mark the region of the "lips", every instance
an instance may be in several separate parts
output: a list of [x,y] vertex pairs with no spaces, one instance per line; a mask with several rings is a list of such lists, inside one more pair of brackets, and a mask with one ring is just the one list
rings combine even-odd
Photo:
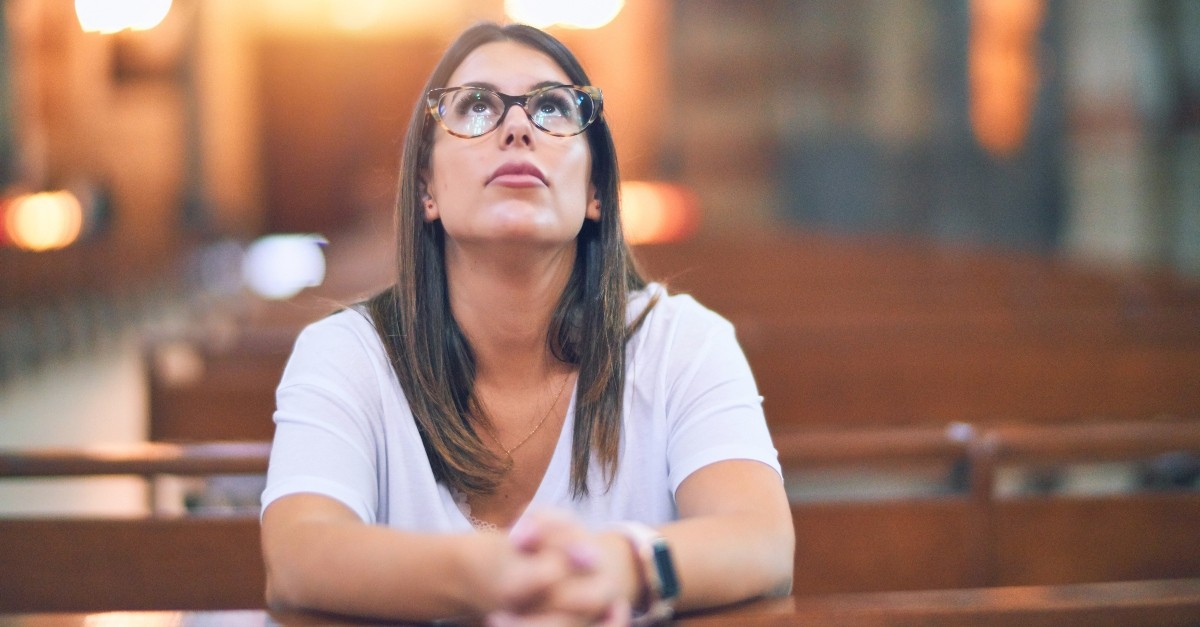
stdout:
[[545,176],[540,169],[528,162],[508,162],[496,169],[487,180],[488,185],[494,183],[512,186],[548,185]]

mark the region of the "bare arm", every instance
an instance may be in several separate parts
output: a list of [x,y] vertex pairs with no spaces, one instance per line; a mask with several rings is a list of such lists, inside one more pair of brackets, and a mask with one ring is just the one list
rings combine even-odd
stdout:
[[[466,616],[476,617],[505,608],[511,611],[525,605],[534,614],[557,613],[598,618],[597,608],[613,605],[615,596],[636,601],[630,551],[622,538],[609,532],[588,541],[583,530],[570,523],[542,522],[537,548],[498,534],[417,534],[364,524],[350,509],[329,497],[298,493],[270,504],[263,516],[263,546],[268,578],[267,599],[271,607],[312,609],[352,615],[421,620]],[[759,462],[735,460],[711,464],[690,475],[676,492],[681,520],[661,528],[671,547],[681,584],[680,610],[718,606],[760,596],[785,593],[790,589],[795,539],[788,504],[778,474]],[[581,566],[568,547],[594,545],[597,564]]]
[[[786,594],[790,591],[794,565],[794,530],[783,484],[775,470],[757,461],[733,460],[710,464],[689,476],[675,493],[681,519],[660,529],[671,549],[682,592],[676,609],[683,611],[719,606],[753,598]],[[588,534],[579,524],[552,517],[536,518],[518,525],[536,539],[529,542],[518,541],[526,549],[545,553],[564,552],[589,545],[598,557],[596,568],[582,576],[562,578],[541,603],[517,612],[540,619],[556,616],[598,616],[596,607],[628,607],[640,601],[635,562],[628,541],[618,532]]]
[[437,534],[411,533],[363,523],[354,512],[334,499],[314,494],[296,494],[276,500],[264,512],[261,531],[267,574],[267,600],[269,607],[309,609],[345,614],[420,621],[463,616],[480,616],[521,593],[535,594],[563,576],[564,563],[549,554],[536,561],[520,554],[501,534]]
[[680,610],[718,606],[761,596],[786,594],[790,591],[794,565],[795,536],[790,509],[781,479],[775,470],[759,462],[743,460],[731,460],[711,464],[690,475],[675,492],[681,520],[660,528],[671,548],[681,585]]

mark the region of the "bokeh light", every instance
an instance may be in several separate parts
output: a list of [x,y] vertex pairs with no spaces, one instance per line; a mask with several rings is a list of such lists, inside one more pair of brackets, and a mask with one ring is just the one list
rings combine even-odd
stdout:
[[76,14],[83,30],[87,32],[114,33],[124,30],[147,30],[153,28],[162,22],[170,10],[173,0],[75,0]]
[[63,248],[73,243],[80,235],[83,224],[83,211],[79,200],[69,191],[56,191],[23,195],[13,199],[4,210],[4,225],[7,239],[15,246],[30,251],[43,251]]
[[684,240],[695,232],[699,223],[699,216],[694,194],[680,185],[660,182],[630,181],[621,184],[621,205],[622,225],[627,243],[634,244],[661,243]]
[[242,271],[247,287],[260,296],[272,300],[287,300],[305,288],[319,285],[323,282],[326,268],[325,259],[321,246],[327,243],[326,239],[318,235],[304,234],[277,234],[260,238],[250,245],[243,261]]
[[547,28],[553,26],[582,29],[595,29],[607,25],[619,14],[624,5],[624,0],[597,0],[586,2],[565,2],[550,0],[505,0],[505,12],[511,20],[540,28]]

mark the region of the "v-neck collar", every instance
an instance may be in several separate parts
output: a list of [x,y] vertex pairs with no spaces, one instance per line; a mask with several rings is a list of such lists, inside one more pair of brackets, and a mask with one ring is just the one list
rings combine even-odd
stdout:
[[[567,490],[570,474],[575,412],[579,377],[575,377],[565,417],[551,458],[533,496],[517,519],[518,521],[541,503],[560,501],[559,496]],[[456,494],[443,484],[441,488],[445,492],[457,513],[457,519],[464,530],[472,530],[476,529],[469,519],[469,506],[464,495]]]

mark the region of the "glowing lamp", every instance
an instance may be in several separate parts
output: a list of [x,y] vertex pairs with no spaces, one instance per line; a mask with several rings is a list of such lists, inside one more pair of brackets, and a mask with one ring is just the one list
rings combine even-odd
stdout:
[[284,300],[290,298],[305,288],[320,285],[324,278],[326,266],[321,246],[328,241],[319,235],[301,234],[277,234],[260,238],[250,245],[244,258],[242,269],[246,285],[258,295],[271,300]]
[[25,250],[38,252],[63,248],[74,242],[80,235],[83,224],[83,212],[79,200],[68,191],[56,191],[31,194],[15,197],[4,212],[4,225],[7,237],[14,245]]
[[624,0],[594,0],[586,2],[563,2],[555,0],[505,0],[505,12],[511,20],[540,28],[546,28],[557,25],[568,28],[585,29],[595,29],[605,26],[617,16],[624,6]]
[[631,244],[663,243],[687,239],[696,229],[700,219],[693,194],[683,186],[659,182],[632,181],[621,184],[622,205],[621,210],[623,231],[627,242]]
[[1038,63],[1038,39],[1045,13],[1044,0],[971,0],[970,5],[970,34],[968,54],[969,112],[972,129],[980,145],[994,156],[1008,157],[1017,153],[1025,143],[1036,102],[1040,78]]
[[147,30],[153,28],[162,22],[168,14],[172,4],[172,0],[75,0],[76,13],[82,29],[86,32],[93,32],[109,34],[128,29],[133,30]]

